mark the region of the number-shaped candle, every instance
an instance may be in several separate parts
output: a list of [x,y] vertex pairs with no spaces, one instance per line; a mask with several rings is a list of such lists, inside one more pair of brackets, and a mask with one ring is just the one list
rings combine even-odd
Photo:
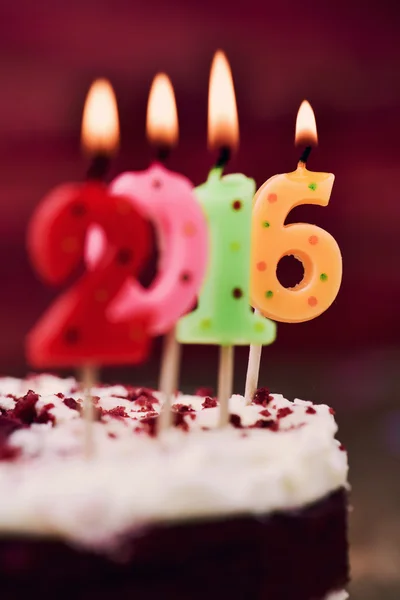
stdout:
[[197,196],[207,215],[209,226],[211,258],[205,283],[202,288],[197,309],[182,319],[178,325],[178,338],[180,342],[228,345],[247,345],[251,343],[264,344],[271,343],[275,336],[275,324],[252,312],[249,307],[249,289],[250,233],[252,202],[255,186],[254,181],[241,174],[235,174],[222,177],[219,168],[211,171],[206,183],[196,189]]
[[224,55],[218,51],[214,59],[210,79],[209,114],[209,144],[222,151],[222,159],[217,167],[211,170],[207,181],[196,189],[196,194],[207,216],[210,240],[210,261],[206,278],[199,298],[197,310],[179,320],[177,333],[178,341],[185,343],[200,343],[227,346],[255,344],[265,345],[275,341],[275,324],[252,312],[250,306],[250,279],[249,274],[252,201],[255,189],[255,182],[242,174],[233,174],[222,177],[223,163],[227,160],[229,152],[226,148],[234,148],[238,141],[238,124],[235,95],[229,65]]
[[155,226],[158,233],[161,255],[158,273],[150,288],[146,290],[137,282],[128,282],[117,299],[113,307],[113,319],[118,319],[140,306],[147,306],[152,315],[150,329],[153,335],[158,335],[168,332],[179,318],[192,307],[195,301],[205,273],[207,254],[207,227],[204,215],[194,195],[192,184],[183,176],[168,170],[160,164],[154,164],[146,172],[128,173],[123,174],[112,183],[111,188],[115,193],[126,195]]
[[[125,173],[116,178],[109,188],[115,193],[124,195],[156,226],[160,249],[160,262],[157,275],[151,286],[146,290],[135,280],[127,281],[109,311],[109,317],[114,321],[124,318],[141,307],[146,308],[152,315],[149,327],[152,335],[164,334],[173,328],[177,320],[193,307],[205,274],[208,251],[208,233],[205,217],[193,191],[193,184],[184,176],[169,170],[159,163],[154,163],[146,171]],[[148,134],[154,144],[163,149],[173,144],[178,132],[177,113],[172,85],[166,75],[160,74],[155,78],[150,95],[147,124]],[[88,264],[94,264],[103,251],[104,241],[100,229],[90,236],[87,251]]]
[[43,200],[31,221],[28,238],[28,245],[31,259],[39,275],[49,283],[60,284],[73,272],[83,258],[86,234],[93,224],[99,225],[105,233],[107,244],[101,258],[90,272],[85,274],[53,303],[27,337],[27,349],[29,361],[36,367],[50,367],[140,362],[146,358],[149,350],[149,337],[148,332],[149,312],[142,307],[127,319],[112,324],[105,317],[106,310],[126,281],[139,272],[150,251],[150,231],[148,223],[138,213],[127,198],[109,193],[104,185],[99,182],[88,182],[82,185],[71,184],[58,187]]
[[[269,179],[259,190],[255,197],[252,222],[251,285],[251,304],[264,315],[276,321],[296,323],[313,319],[325,311],[335,299],[339,290],[342,276],[342,260],[340,250],[335,240],[329,233],[317,226],[305,223],[285,224],[285,220],[288,214],[294,207],[304,204],[326,206],[329,201],[334,181],[333,174],[308,171],[305,166],[305,162],[300,161],[297,170],[292,173],[277,175]],[[304,278],[295,288],[283,288],[277,277],[277,267],[280,259],[287,255],[293,255],[302,262],[304,269]],[[312,108],[308,105],[301,105],[306,115]],[[298,125],[302,122],[302,112],[299,112]],[[297,135],[302,133],[298,128]]]

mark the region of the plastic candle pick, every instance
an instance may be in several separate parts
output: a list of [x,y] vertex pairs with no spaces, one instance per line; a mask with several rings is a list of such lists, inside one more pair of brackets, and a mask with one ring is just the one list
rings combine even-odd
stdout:
[[[166,333],[159,388],[165,395],[164,409],[160,421],[160,430],[169,426],[171,397],[178,385],[179,369],[179,347],[175,335],[175,322],[193,307],[205,274],[208,251],[208,233],[204,213],[194,193],[193,184],[185,177],[169,170],[161,163],[178,138],[178,120],[173,88],[167,76],[159,73],[154,79],[149,98],[147,117],[147,134],[160,159],[143,172],[128,172],[117,177],[111,185],[112,192],[130,197],[132,205],[139,208],[155,226],[159,242],[160,260],[157,276],[149,288],[145,290],[136,280],[128,281],[109,311],[113,321],[125,318],[134,311],[141,307],[151,312],[150,333],[155,336]],[[96,230],[88,244],[89,262],[96,262],[102,251],[103,243],[101,230]]]
[[233,345],[269,344],[275,340],[275,324],[252,312],[250,308],[250,239],[252,204],[255,182],[241,174],[233,174],[222,177],[223,168],[238,141],[238,124],[236,102],[230,68],[224,53],[216,52],[210,75],[208,136],[211,148],[220,150],[220,157],[205,183],[195,190],[207,216],[210,240],[210,264],[196,310],[182,319],[178,325],[178,340],[183,343],[217,344],[221,346],[218,394],[221,405],[220,423],[224,426],[229,420],[228,400],[232,393],[233,375]]
[[[342,275],[342,260],[339,247],[332,235],[319,227],[306,223],[284,224],[288,214],[294,207],[305,204],[328,206],[334,180],[334,174],[308,171],[306,165],[312,146],[317,144],[317,132],[314,114],[308,102],[304,101],[299,109],[296,126],[296,144],[306,146],[295,172],[272,176],[258,191],[254,200],[252,223],[251,286],[251,304],[267,317],[282,322],[297,323],[313,319],[325,311],[334,301],[339,291]],[[301,282],[293,288],[285,288],[280,282],[277,276],[278,263],[285,255],[293,255],[302,262],[304,269],[304,276]]]
[[85,240],[89,228],[95,223],[101,225],[106,237],[105,251],[95,268],[86,273],[54,302],[29,334],[27,340],[27,352],[30,363],[36,367],[78,366],[82,368],[82,376],[88,400],[85,404],[86,421],[91,421],[92,404],[89,392],[95,378],[95,366],[113,363],[140,362],[146,358],[149,351],[148,314],[142,307],[125,320],[112,324],[106,317],[106,310],[125,282],[137,273],[150,254],[151,234],[149,225],[126,197],[110,194],[103,182],[109,160],[118,143],[118,119],[115,99],[111,86],[102,79],[93,85],[88,95],[82,127],[83,142],[93,159],[86,182],[65,184],[54,189],[40,204],[34,214],[28,230],[28,248],[31,260],[38,274],[48,283],[61,284],[73,273],[83,257]]

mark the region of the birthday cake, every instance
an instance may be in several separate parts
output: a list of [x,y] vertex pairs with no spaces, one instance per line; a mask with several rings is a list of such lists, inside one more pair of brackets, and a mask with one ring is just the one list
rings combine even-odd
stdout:
[[260,388],[249,406],[238,394],[230,398],[230,426],[218,430],[218,403],[208,390],[199,390],[196,396],[177,394],[173,405],[173,426],[158,439],[155,434],[162,401],[160,394],[148,389],[121,386],[102,386],[93,390],[96,418],[92,424],[93,454],[89,459],[84,456],[85,421],[81,418],[82,394],[75,380],[43,375],[22,379],[0,378],[0,579],[2,600],[25,598],[33,592],[45,598],[170,598],[178,599],[217,598],[285,600],[341,600],[347,597],[344,589],[348,581],[347,537],[348,483],[347,453],[335,437],[337,429],[332,408],[300,400],[288,401],[282,396]]

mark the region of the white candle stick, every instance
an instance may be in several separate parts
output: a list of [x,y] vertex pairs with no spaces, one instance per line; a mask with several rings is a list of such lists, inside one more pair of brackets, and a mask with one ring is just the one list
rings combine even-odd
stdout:
[[178,385],[180,365],[181,347],[180,343],[176,340],[176,329],[175,327],[164,337],[164,342],[161,363],[159,389],[162,394],[164,399],[164,403],[162,407],[158,423],[158,434],[160,434],[171,426],[172,416],[171,411],[172,403],[172,399],[177,389]]
[[246,378],[245,393],[245,400],[247,405],[251,403],[255,393],[258,387],[259,373],[262,351],[262,346],[258,345],[251,345],[249,351],[249,356],[247,372]]
[[219,419],[219,427],[225,427],[229,422],[229,400],[232,395],[233,389],[234,361],[234,346],[220,346],[220,356],[218,382],[218,397],[220,414]]
[[[259,374],[262,350],[262,345],[250,345],[249,354],[247,373],[246,377],[245,392],[245,398],[246,404],[250,404],[258,387]],[[256,308],[254,311],[255,314],[260,314]]]
[[94,418],[94,407],[93,403],[92,390],[95,385],[98,378],[98,368],[92,365],[85,365],[81,370],[81,382],[84,393],[83,404],[84,434],[84,453],[86,458],[89,459],[93,457],[94,451],[93,424]]

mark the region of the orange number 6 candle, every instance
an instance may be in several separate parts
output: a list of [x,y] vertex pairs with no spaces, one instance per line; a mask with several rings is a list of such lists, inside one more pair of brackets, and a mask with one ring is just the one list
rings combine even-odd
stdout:
[[[291,173],[277,175],[269,179],[258,191],[254,200],[252,223],[251,304],[265,316],[276,321],[296,323],[313,319],[325,311],[335,299],[339,290],[342,276],[342,260],[339,247],[335,240],[329,233],[317,226],[305,223],[284,224],[288,213],[295,207],[303,204],[328,205],[334,181],[334,174],[307,171],[306,161],[311,148],[308,147],[300,160],[297,170]],[[303,263],[304,271],[304,278],[295,288],[284,288],[277,278],[277,267],[280,259],[287,255],[293,255]],[[314,116],[310,104],[303,102],[298,115],[296,127],[296,143],[306,139],[308,143],[318,141]]]

